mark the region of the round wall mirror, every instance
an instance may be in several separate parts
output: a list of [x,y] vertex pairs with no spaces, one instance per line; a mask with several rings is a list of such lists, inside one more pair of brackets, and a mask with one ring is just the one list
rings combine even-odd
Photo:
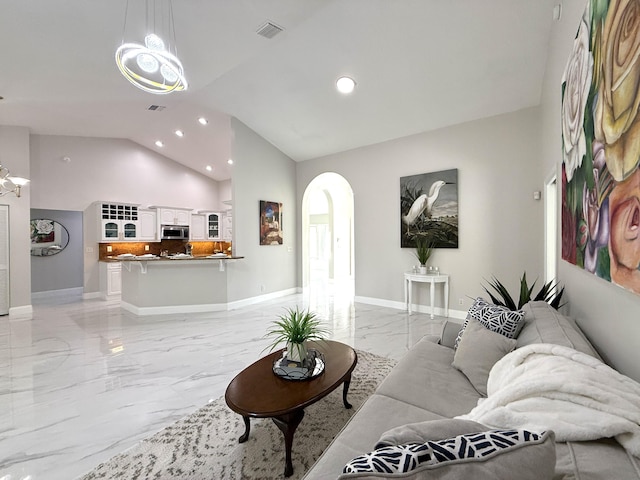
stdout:
[[31,256],[51,256],[59,253],[69,244],[69,234],[66,228],[61,224],[53,220],[45,219],[31,219],[30,224]]

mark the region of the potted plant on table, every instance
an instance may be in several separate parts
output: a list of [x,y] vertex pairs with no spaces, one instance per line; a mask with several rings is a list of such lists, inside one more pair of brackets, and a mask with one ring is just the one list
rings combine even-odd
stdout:
[[316,314],[307,310],[300,311],[298,307],[294,308],[288,308],[286,314],[281,315],[278,320],[274,322],[272,326],[267,332],[265,336],[275,338],[269,347],[272,351],[281,343],[286,343],[287,359],[296,362],[303,362],[307,357],[307,347],[306,342],[309,340],[323,340],[328,333],[328,330],[322,326],[321,321],[317,318]]
[[426,265],[433,251],[433,244],[424,237],[418,236],[416,239],[416,250],[415,255],[418,260],[420,264],[420,274],[427,274],[427,269]]

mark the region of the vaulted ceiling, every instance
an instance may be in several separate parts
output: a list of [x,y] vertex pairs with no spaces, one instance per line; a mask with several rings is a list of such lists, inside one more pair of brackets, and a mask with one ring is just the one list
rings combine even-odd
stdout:
[[[174,0],[173,5],[178,50],[189,84],[188,91],[154,96],[130,85],[115,66],[114,53],[122,41],[127,0],[26,0],[0,0],[0,116],[0,125],[26,126],[35,134],[111,137],[130,139],[217,180],[229,179],[233,170],[228,164],[231,140],[230,117],[236,117],[297,162],[382,141],[537,105],[540,101],[554,1],[544,0]],[[346,74],[357,80],[356,90],[348,97],[335,92],[335,79]],[[255,33],[267,20],[285,29],[270,40]],[[200,115],[210,119],[205,127],[196,122]],[[186,132],[182,139],[172,134],[176,128]],[[166,107],[159,111],[148,111],[150,104]],[[158,138],[166,143],[161,149],[153,144]],[[214,166],[211,172],[204,171],[206,165]]]

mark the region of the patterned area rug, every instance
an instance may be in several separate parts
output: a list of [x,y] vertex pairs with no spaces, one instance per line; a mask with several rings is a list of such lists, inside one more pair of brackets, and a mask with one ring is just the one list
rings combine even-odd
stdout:
[[[284,439],[281,432],[270,419],[252,419],[250,437],[246,443],[238,444],[238,438],[244,431],[244,424],[241,417],[230,410],[222,397],[118,455],[81,477],[81,480],[108,479],[194,479],[257,480],[282,479],[284,470]],[[323,399],[305,409],[305,416],[295,433],[292,456],[294,472],[290,479],[300,479],[311,466],[356,411],[373,392],[395,364],[394,360],[357,350],[358,362],[353,373],[348,398],[355,408],[348,410],[342,404],[342,386]]]

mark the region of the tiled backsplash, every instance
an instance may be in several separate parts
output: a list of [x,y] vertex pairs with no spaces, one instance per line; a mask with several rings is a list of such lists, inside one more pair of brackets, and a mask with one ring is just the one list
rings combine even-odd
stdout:
[[[167,250],[169,254],[180,253],[185,253],[185,247],[187,243],[191,243],[192,247],[192,255],[197,256],[203,255],[204,256],[220,252],[231,254],[231,242],[219,241],[194,241],[188,242],[180,240],[164,240],[160,242],[125,242],[99,243],[99,259],[103,260],[108,257],[128,253],[136,255],[151,254],[160,255],[162,250]],[[110,246],[112,251],[108,252],[106,248]],[[144,249],[147,244],[150,250]]]

